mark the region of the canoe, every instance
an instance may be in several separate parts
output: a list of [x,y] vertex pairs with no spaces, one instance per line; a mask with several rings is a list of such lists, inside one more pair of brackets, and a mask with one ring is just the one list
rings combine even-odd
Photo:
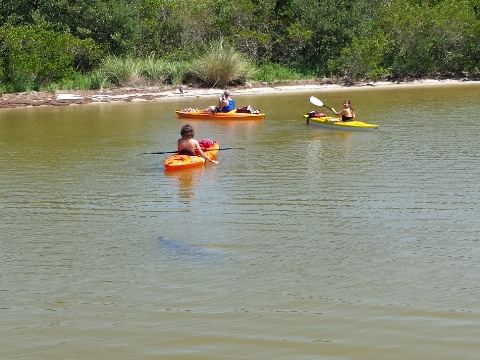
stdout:
[[175,111],[178,117],[183,118],[195,119],[218,120],[260,120],[264,119],[265,115],[257,110],[253,110],[253,112],[238,112],[237,109],[231,111],[226,113],[219,112],[215,113],[208,111],[201,110],[188,108],[189,109],[177,110]]
[[366,123],[358,120],[342,121],[341,118],[332,117],[324,116],[320,116],[310,113],[303,116],[306,120],[308,124],[316,125],[322,127],[332,129],[348,130],[361,131],[375,131],[379,129],[379,125],[375,124]]
[[[164,164],[165,169],[168,171],[183,169],[202,165],[207,161],[200,156],[182,155],[174,154],[165,159]],[[213,145],[208,148],[203,150],[207,157],[211,159],[215,159],[219,150],[219,143],[216,141],[214,141]]]

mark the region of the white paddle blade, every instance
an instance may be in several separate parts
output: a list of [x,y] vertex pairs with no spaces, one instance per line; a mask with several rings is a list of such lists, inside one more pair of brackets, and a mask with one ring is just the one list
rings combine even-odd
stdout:
[[315,97],[313,96],[310,97],[310,102],[315,105],[320,107],[324,106],[323,102]]

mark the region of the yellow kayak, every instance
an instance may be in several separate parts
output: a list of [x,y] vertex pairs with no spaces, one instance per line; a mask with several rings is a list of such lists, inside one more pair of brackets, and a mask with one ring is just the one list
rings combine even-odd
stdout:
[[371,124],[356,120],[342,121],[342,118],[333,117],[329,117],[323,114],[318,114],[312,111],[308,114],[302,116],[307,119],[307,124],[317,125],[321,127],[333,129],[350,130],[371,131],[375,131],[379,129],[379,126],[376,124]]

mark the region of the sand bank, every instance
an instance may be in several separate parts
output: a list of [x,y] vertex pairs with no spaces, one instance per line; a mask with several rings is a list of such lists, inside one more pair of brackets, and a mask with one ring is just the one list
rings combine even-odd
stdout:
[[[24,93],[0,94],[0,108],[11,108],[31,106],[63,106],[75,104],[107,103],[112,102],[166,100],[184,98],[215,97],[223,90],[215,87],[208,89],[189,86],[183,86],[178,88],[141,88],[130,88],[108,89],[93,91],[78,91],[32,92]],[[378,87],[434,86],[441,85],[464,84],[480,84],[480,81],[474,81],[465,79],[449,80],[417,80],[409,82],[371,82],[347,86],[329,83],[300,83],[296,82],[285,85],[273,86],[266,84],[229,88],[232,92],[232,96],[239,95],[271,94],[284,93],[334,91],[358,90]]]

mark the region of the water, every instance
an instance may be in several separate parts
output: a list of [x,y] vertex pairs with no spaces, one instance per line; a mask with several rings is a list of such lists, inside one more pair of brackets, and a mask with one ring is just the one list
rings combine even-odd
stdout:
[[[207,137],[219,140],[221,147],[244,147],[219,152],[219,164],[178,172],[165,173],[161,164],[166,155],[138,155],[143,152],[174,150],[181,126],[187,123],[174,115],[175,108],[208,106],[212,99],[182,99],[158,102],[109,104],[1,110],[0,119],[0,248],[0,343],[3,359],[372,359],[478,359],[480,322],[479,241],[479,142],[480,84],[464,84],[431,87],[373,88],[304,93],[235,97],[239,106],[249,104],[268,113],[265,120],[243,122],[187,121],[196,129],[196,139]],[[342,132],[307,125],[301,115],[316,108],[307,100],[312,94],[331,107],[340,107],[344,98],[350,98],[359,118],[380,125],[378,133]]]

